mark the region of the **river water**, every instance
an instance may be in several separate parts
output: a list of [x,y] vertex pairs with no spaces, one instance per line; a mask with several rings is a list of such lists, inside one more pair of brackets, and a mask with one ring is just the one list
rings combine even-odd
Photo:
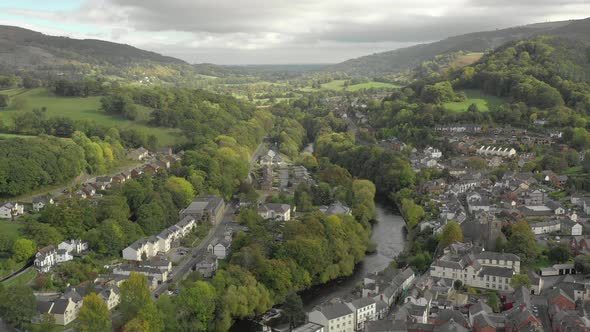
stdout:
[[344,297],[350,294],[358,283],[362,281],[364,276],[368,273],[382,270],[404,249],[405,239],[404,221],[392,204],[383,199],[376,201],[376,208],[377,220],[373,225],[372,240],[377,243],[377,252],[366,256],[357,266],[353,275],[318,286],[304,292],[301,295],[306,311],[310,311],[313,307],[335,298],[339,298]]

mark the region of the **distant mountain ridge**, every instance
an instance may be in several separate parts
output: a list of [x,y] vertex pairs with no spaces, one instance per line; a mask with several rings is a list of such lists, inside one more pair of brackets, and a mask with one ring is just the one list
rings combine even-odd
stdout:
[[93,39],[77,39],[47,35],[20,27],[0,25],[0,64],[12,65],[17,67],[26,68],[30,67],[63,65],[73,62],[101,65],[109,65],[117,67],[130,65],[139,62],[148,62],[160,64],[175,64],[182,65],[187,63],[182,60],[152,52],[139,49],[133,46]]
[[342,72],[354,76],[380,77],[386,74],[393,74],[414,68],[423,62],[431,60],[436,56],[460,51],[473,52],[483,52],[487,50],[496,48],[508,42],[532,37],[540,35],[545,35],[586,40],[590,39],[590,18],[581,20],[540,23],[492,31],[476,32],[452,37],[439,41],[427,44],[423,44],[348,60],[341,63],[325,67],[323,71],[332,72]]

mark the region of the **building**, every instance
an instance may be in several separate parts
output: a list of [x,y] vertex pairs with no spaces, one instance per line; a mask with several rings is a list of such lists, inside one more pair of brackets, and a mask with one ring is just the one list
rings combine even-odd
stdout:
[[292,332],[326,332],[324,326],[314,323],[310,322],[293,329]]
[[220,241],[215,240],[210,243],[207,248],[207,251],[212,254],[218,259],[223,259],[227,258],[228,255],[231,247],[231,242],[225,239]]
[[89,249],[89,245],[87,241],[83,241],[79,239],[70,239],[72,240],[67,240],[62,242],[58,245],[58,249],[62,250],[66,250],[68,252],[72,254],[80,254],[85,251]]
[[129,265],[125,264],[115,267],[113,270],[113,274],[117,275],[128,276],[133,272],[139,273],[144,275],[149,278],[152,278],[157,281],[158,285],[164,282],[168,279],[168,275],[169,271],[161,269],[157,267],[147,266],[143,266]]
[[216,224],[222,221],[225,210],[225,203],[223,198],[217,196],[209,195],[207,196],[203,196],[196,199],[186,208],[180,212],[180,218],[182,219],[188,216],[192,217],[197,221],[205,222],[206,221],[211,223]]
[[134,242],[122,251],[123,259],[127,260],[140,261],[152,257],[156,255],[159,249],[159,241],[157,237],[153,236],[149,238],[141,238]]
[[582,224],[576,222],[568,218],[568,219],[563,220],[561,224],[561,232],[566,235],[575,236],[581,236],[583,231],[583,227]]
[[202,274],[204,278],[209,278],[213,277],[218,268],[218,260],[216,256],[214,255],[208,255],[195,265],[195,271],[196,271]]
[[46,196],[40,196],[32,199],[32,208],[34,212],[38,212],[43,209],[46,205],[53,204],[54,204],[54,202],[53,198]]
[[387,308],[394,304],[396,298],[408,289],[415,277],[414,271],[410,268],[403,270],[387,268],[382,271],[368,274],[363,281],[362,297],[370,297],[377,301],[381,301],[385,303]]
[[142,147],[140,147],[140,148],[129,151],[126,156],[128,158],[126,159],[137,160],[142,160],[146,159],[149,155],[149,151],[146,149]]
[[0,206],[0,218],[5,219],[13,219],[13,218],[24,214],[24,208],[22,204],[7,202]]
[[507,291],[513,290],[510,284],[512,277],[520,272],[520,258],[513,254],[482,251],[482,248],[463,245],[454,244],[445,249],[445,254],[431,264],[430,273],[432,277],[454,280],[460,280],[466,285],[474,287]]
[[35,256],[34,265],[39,272],[45,273],[49,272],[52,267],[57,264],[57,252],[54,246],[46,246],[38,251]]
[[555,232],[559,232],[561,229],[561,225],[562,225],[560,221],[556,219],[553,219],[553,220],[531,223],[530,224],[532,230],[535,235],[546,234]]
[[352,332],[355,330],[354,313],[346,304],[340,303],[325,306],[313,311],[308,314],[308,318],[309,322],[324,326],[324,332]]
[[355,330],[364,330],[365,326],[368,321],[372,321],[376,319],[376,301],[371,298],[364,297],[362,298],[356,299],[351,302],[346,304],[354,313]]
[[109,310],[113,310],[120,302],[120,291],[118,287],[114,285],[110,286],[108,286],[101,290],[97,290],[98,294],[99,297],[104,301],[107,306]]
[[83,304],[83,298],[77,293],[75,289],[71,289],[67,291],[60,297],[56,299],[48,301],[37,301],[37,308],[38,316],[33,320],[39,322],[40,322],[44,314],[48,314],[54,317],[55,321],[55,324],[63,326],[68,325],[76,319]]
[[258,209],[258,214],[265,219],[269,220],[269,219],[281,221],[289,221],[291,218],[291,206],[287,204],[273,203],[267,203],[261,205]]

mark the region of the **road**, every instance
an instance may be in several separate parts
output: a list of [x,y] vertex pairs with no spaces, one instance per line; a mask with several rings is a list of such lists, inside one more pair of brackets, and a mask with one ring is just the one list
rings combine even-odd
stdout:
[[171,283],[176,283],[184,278],[185,275],[188,274],[195,265],[207,255],[207,246],[215,239],[222,239],[225,231],[234,223],[233,221],[235,209],[229,204],[228,204],[222,220],[220,223],[214,225],[210,230],[206,237],[201,240],[198,246],[192,248],[187,256],[187,258],[180,262],[177,266],[173,267],[169,281],[161,284],[155,290],[151,291],[156,298],[166,291]]

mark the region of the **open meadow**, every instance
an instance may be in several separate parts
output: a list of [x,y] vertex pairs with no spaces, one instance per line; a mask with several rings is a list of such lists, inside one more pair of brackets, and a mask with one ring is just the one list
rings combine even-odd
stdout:
[[466,112],[471,104],[476,104],[479,111],[486,112],[500,105],[506,101],[504,99],[486,94],[478,90],[464,90],[467,97],[466,101],[458,102],[452,102],[444,103],[443,105],[447,110],[459,112]]

